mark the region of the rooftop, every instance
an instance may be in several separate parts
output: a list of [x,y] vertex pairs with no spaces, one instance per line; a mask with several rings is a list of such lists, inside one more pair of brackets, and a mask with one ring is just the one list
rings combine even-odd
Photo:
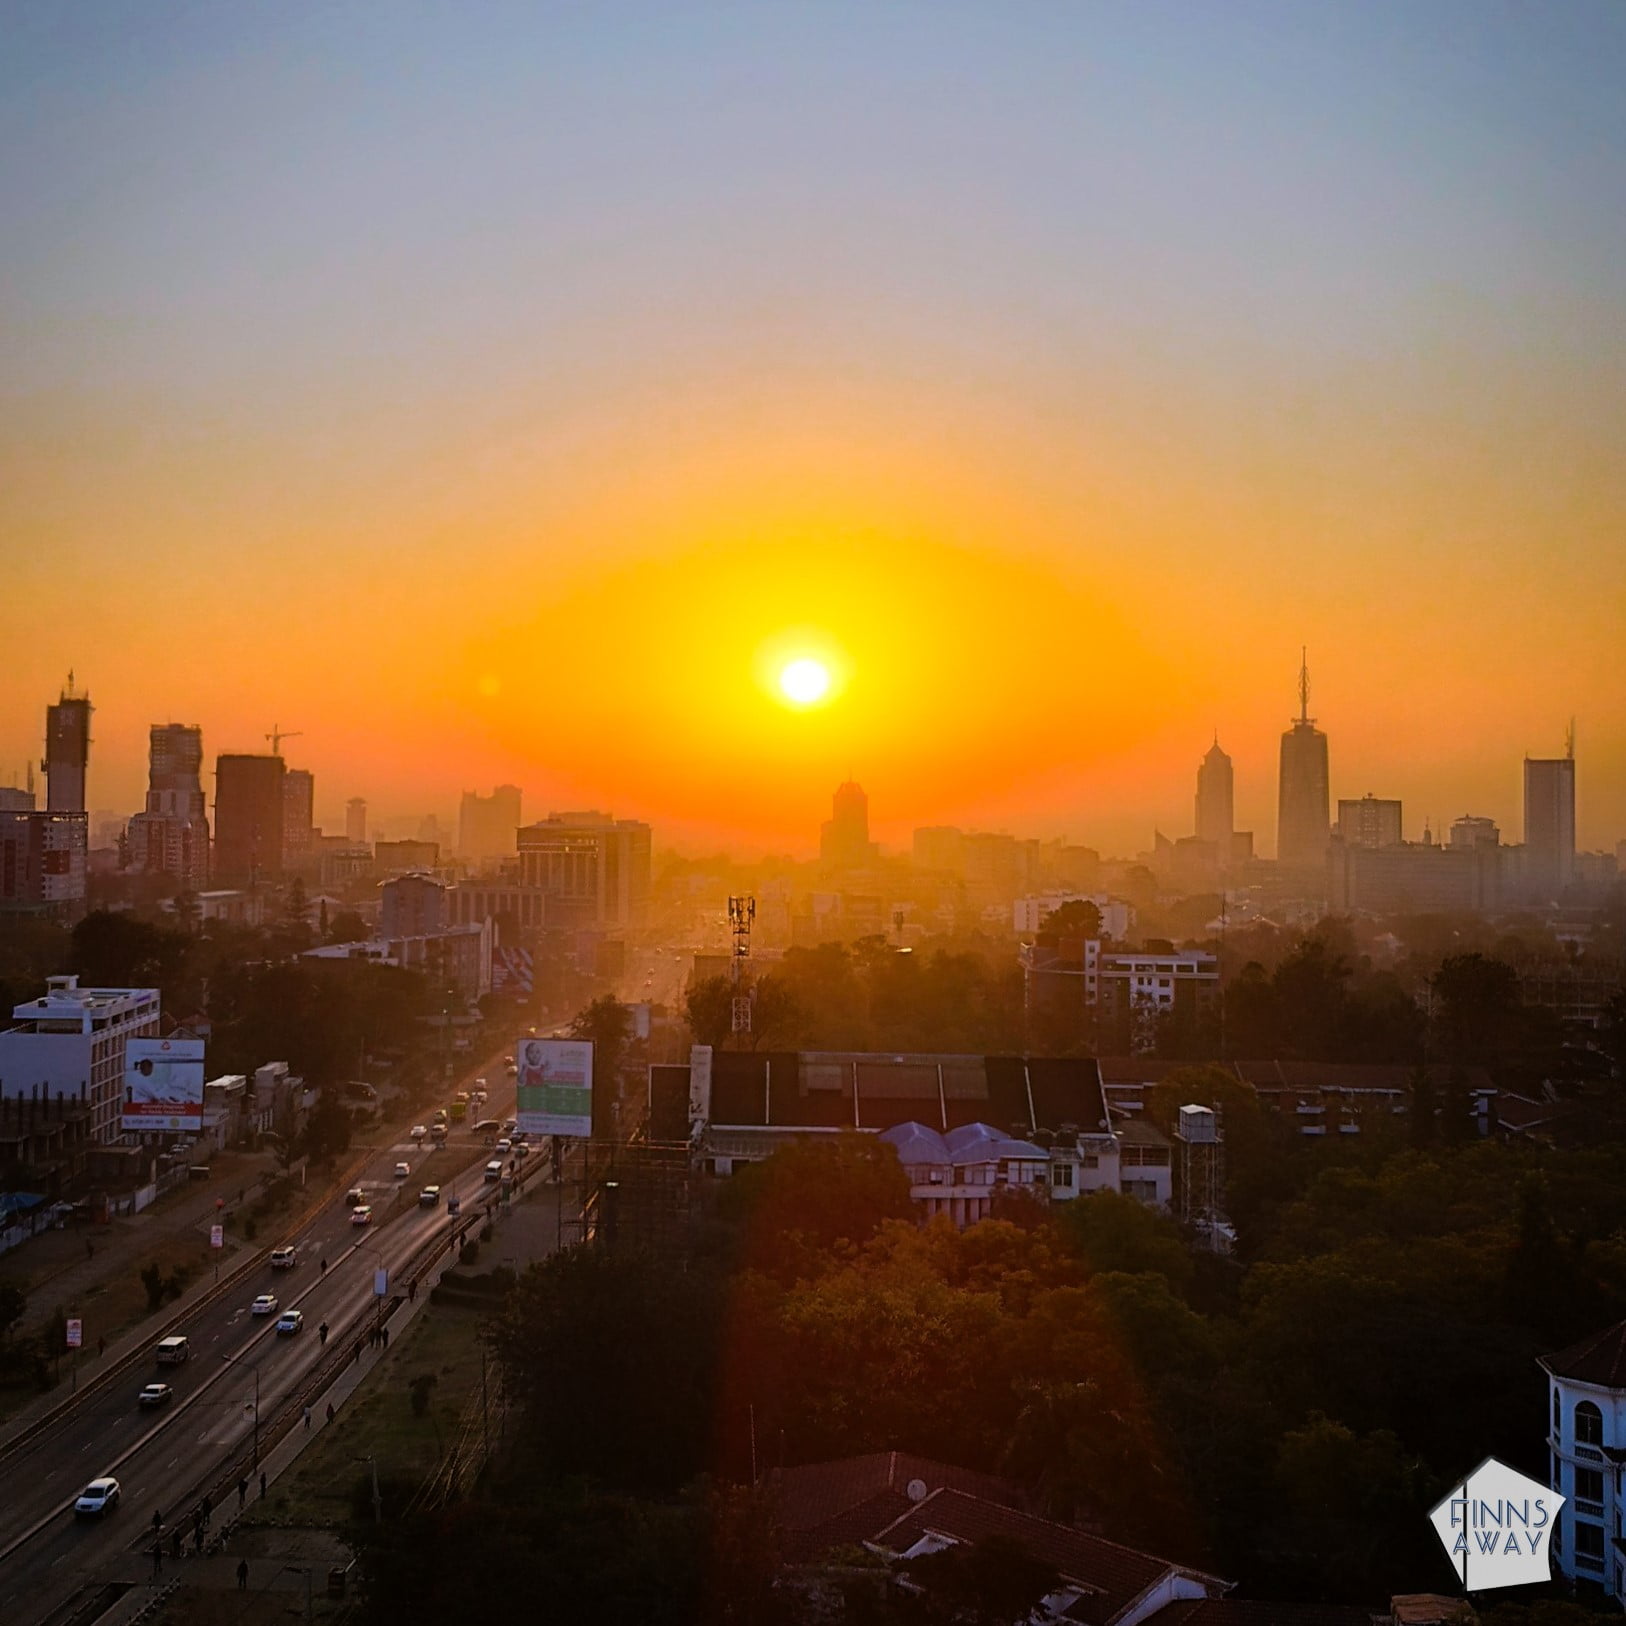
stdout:
[[1552,1376],[1612,1389],[1626,1389],[1626,1320],[1603,1331],[1592,1334],[1563,1350],[1540,1358],[1540,1363]]

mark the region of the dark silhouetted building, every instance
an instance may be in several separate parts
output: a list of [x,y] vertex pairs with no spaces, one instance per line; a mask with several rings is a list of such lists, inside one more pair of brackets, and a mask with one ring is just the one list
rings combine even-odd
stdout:
[[1380,799],[1369,793],[1361,799],[1340,799],[1338,803],[1338,834],[1348,847],[1379,848],[1402,843],[1402,803],[1396,799]]
[[1195,835],[1200,842],[1213,843],[1223,862],[1229,858],[1234,827],[1234,779],[1232,759],[1219,747],[1217,737],[1198,768],[1195,809]]
[[542,899],[548,926],[561,929],[616,928],[642,925],[647,917],[651,874],[651,831],[649,825],[633,820],[617,820],[604,812],[560,812],[516,831],[521,888]]
[[58,703],[47,708],[46,754],[43,764],[47,782],[46,811],[81,814],[87,810],[86,787],[92,706],[88,696],[74,696],[72,673]]
[[1278,863],[1318,870],[1322,867],[1329,835],[1329,779],[1327,738],[1308,715],[1309,678],[1307,663],[1302,662],[1299,685],[1301,712],[1281,738],[1279,776]]
[[869,838],[867,795],[857,783],[849,780],[835,790],[832,803],[832,817],[821,826],[820,857],[823,864],[830,869],[849,869],[867,867],[874,859],[874,848]]
[[1540,901],[1555,900],[1574,879],[1576,848],[1575,819],[1575,762],[1572,747],[1565,757],[1557,759],[1524,759],[1524,886],[1528,897]]
[[201,729],[194,725],[151,725],[149,736],[149,784],[144,811],[131,818],[128,831],[133,856],[148,874],[169,876],[183,890],[198,891],[207,887],[209,870],[209,827],[205,792],[201,784],[203,753]]
[[515,856],[517,849],[517,831],[522,821],[522,792],[516,785],[497,786],[489,797],[471,791],[463,792],[459,813],[458,852],[463,861],[477,864],[491,860]]
[[222,887],[251,886],[279,878],[283,871],[284,763],[280,756],[235,754],[217,756],[213,879]]
[[357,797],[349,800],[346,805],[346,819],[345,838],[349,843],[358,845],[365,843],[367,828],[367,804],[364,798]]

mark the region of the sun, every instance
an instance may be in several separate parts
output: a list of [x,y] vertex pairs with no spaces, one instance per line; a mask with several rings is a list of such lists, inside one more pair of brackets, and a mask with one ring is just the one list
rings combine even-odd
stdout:
[[826,696],[830,686],[830,674],[828,668],[815,658],[803,657],[790,662],[779,673],[779,687],[784,697],[795,705],[806,706],[814,704]]

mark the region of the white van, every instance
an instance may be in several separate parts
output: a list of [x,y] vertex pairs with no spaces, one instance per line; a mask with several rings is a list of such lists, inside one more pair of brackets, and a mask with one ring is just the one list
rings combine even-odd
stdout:
[[190,1352],[188,1339],[184,1336],[170,1336],[159,1340],[155,1348],[156,1358],[159,1364],[180,1364],[186,1361]]
[[503,1172],[503,1163],[499,1160],[494,1160],[487,1163],[484,1172],[484,1181],[494,1183],[501,1179]]

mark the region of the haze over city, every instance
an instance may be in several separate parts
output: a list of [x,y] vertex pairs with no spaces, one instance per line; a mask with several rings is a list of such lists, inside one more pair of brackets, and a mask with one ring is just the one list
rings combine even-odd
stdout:
[[[1612,681],[1626,587],[1619,424],[1626,405],[1620,12],[1600,5],[1541,14],[1442,4],[1421,15],[1252,5],[1016,16],[968,7],[756,7],[741,15],[629,7],[601,25],[540,8],[402,9],[383,32],[362,11],[13,8],[3,64],[0,518],[8,565],[0,780],[39,756],[38,706],[72,667],[97,703],[93,805],[139,806],[148,722],[201,722],[210,750],[254,750],[279,718],[316,776],[323,823],[354,793],[384,812],[451,811],[462,787],[514,781],[536,806],[606,806],[651,820],[664,843],[806,853],[830,787],[851,772],[865,783],[883,843],[939,822],[1055,833],[1127,854],[1188,816],[1190,773],[1215,732],[1237,761],[1238,818],[1270,850],[1276,737],[1294,711],[1298,646],[1307,642],[1336,795],[1396,795],[1438,827],[1469,811],[1518,830],[1521,756],[1555,755],[1578,718],[1580,844],[1612,847],[1626,802],[1626,691]],[[774,662],[812,652],[840,675],[828,703],[794,712],[772,692]]]

